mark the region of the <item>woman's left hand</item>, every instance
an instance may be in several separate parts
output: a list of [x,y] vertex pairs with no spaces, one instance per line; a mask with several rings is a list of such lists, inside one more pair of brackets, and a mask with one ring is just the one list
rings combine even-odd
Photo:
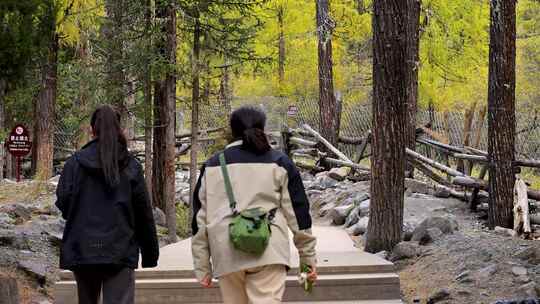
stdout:
[[212,276],[208,275],[206,275],[200,282],[201,285],[206,288],[211,288],[212,286]]

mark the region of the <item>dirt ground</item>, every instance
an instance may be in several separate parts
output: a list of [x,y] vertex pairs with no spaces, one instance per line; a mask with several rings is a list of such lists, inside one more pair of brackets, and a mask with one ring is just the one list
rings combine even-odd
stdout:
[[[471,213],[464,202],[462,205],[453,205],[447,209],[437,211],[451,213],[459,224],[459,231],[451,235],[444,236],[430,245],[423,247],[423,254],[417,258],[397,262],[396,266],[399,271],[402,293],[406,303],[412,303],[416,299],[425,304],[429,297],[443,288],[450,294],[448,299],[436,303],[493,303],[499,300],[520,300],[533,297],[537,298],[540,293],[540,267],[538,263],[538,256],[536,261],[525,258],[525,253],[540,249],[540,241],[523,240],[500,234],[486,229],[476,213]],[[521,269],[526,268],[527,274],[519,276],[513,273],[513,269]]]

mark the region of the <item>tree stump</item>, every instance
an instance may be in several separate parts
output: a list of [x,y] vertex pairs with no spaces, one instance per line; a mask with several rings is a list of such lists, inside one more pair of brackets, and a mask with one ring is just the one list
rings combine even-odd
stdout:
[[19,304],[19,296],[17,284],[17,281],[13,278],[4,277],[0,276],[0,304]]

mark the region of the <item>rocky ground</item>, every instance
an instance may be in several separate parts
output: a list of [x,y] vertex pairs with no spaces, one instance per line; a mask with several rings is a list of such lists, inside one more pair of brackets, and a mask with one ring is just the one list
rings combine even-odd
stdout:
[[[396,263],[401,280],[403,300],[407,303],[495,303],[501,300],[522,300],[540,297],[540,240],[525,240],[511,236],[512,232],[504,229],[488,230],[484,224],[485,212],[471,213],[464,202],[449,197],[449,193],[443,189],[415,180],[407,180],[404,220],[405,224],[404,241],[396,246],[392,253],[381,252],[380,255]],[[359,247],[363,247],[369,216],[369,182],[337,182],[323,173],[315,177],[304,174],[305,184],[312,203],[312,212],[319,224],[340,225],[351,235]],[[540,233],[540,226],[535,226],[537,233]],[[539,239],[537,234],[532,237]]]
[[[499,300],[532,298],[540,296],[540,242],[513,237],[508,230],[488,231],[484,225],[485,213],[470,213],[465,203],[450,197],[450,193],[443,188],[435,187],[418,180],[408,180],[404,214],[405,230],[402,242],[390,253],[382,252],[378,254],[395,262],[401,278],[402,294],[405,303],[449,303],[494,303]],[[45,304],[54,302],[51,298],[52,287],[57,278],[58,270],[58,249],[64,224],[54,204],[57,178],[44,183],[29,181],[18,184],[8,181],[0,182],[0,274],[18,277],[20,284],[20,292],[25,304]],[[318,225],[340,225],[348,232],[359,247],[363,246],[369,218],[369,182],[336,181],[323,173],[316,176],[303,174],[304,182],[312,203],[312,212]],[[188,200],[187,174],[177,173],[177,201],[181,203]],[[164,214],[158,210],[154,213],[160,235],[166,236]],[[540,227],[536,226],[536,231],[540,233]],[[166,245],[163,237],[161,244]]]
[[[47,304],[52,303],[52,288],[58,277],[59,248],[65,223],[54,203],[56,199],[55,192],[59,177],[58,176],[46,182],[28,181],[17,183],[8,180],[0,181],[0,274],[18,278],[20,288],[19,293],[23,304]],[[179,172],[177,176],[177,201],[181,204],[189,198],[187,175]],[[154,213],[155,220],[158,225],[158,232],[161,247],[166,245],[167,232],[164,213],[157,208]]]

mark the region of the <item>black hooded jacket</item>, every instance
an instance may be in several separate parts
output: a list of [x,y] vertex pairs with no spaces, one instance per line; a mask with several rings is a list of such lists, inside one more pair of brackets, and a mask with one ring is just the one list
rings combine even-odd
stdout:
[[60,269],[73,269],[81,266],[96,265],[115,265],[128,267],[134,269],[138,267],[139,251],[142,256],[142,267],[156,267],[159,254],[159,249],[152,209],[147,192],[141,165],[133,156],[127,155],[120,159],[120,181],[118,186],[112,188],[107,185],[101,168],[97,150],[97,141],[93,140],[79,151],[66,162],[58,185],[56,206],[60,209],[66,222],[61,250],[60,263]]

